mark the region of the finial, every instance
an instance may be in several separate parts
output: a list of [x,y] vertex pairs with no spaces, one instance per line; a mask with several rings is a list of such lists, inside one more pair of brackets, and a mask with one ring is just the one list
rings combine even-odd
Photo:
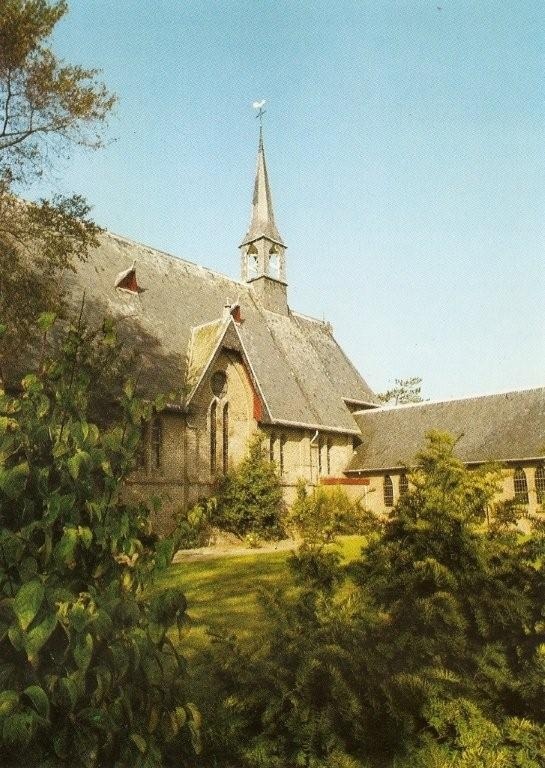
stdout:
[[262,133],[263,117],[266,111],[263,108],[266,103],[266,100],[262,100],[260,101],[255,101],[252,103],[252,107],[257,110],[256,118],[259,119],[260,131],[260,138]]

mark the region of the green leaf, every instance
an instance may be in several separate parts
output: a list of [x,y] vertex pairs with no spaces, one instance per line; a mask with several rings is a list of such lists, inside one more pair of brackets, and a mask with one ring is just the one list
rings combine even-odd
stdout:
[[78,530],[74,527],[65,527],[63,535],[60,540],[56,545],[54,554],[56,561],[71,568],[75,567],[75,551],[78,541]]
[[77,683],[70,678],[65,677],[58,680],[55,691],[56,698],[60,706],[71,711],[74,709],[78,699],[78,690]]
[[93,539],[93,535],[91,529],[87,527],[78,526],[78,536],[87,550],[90,547]]
[[139,751],[143,754],[146,752],[147,746],[146,740],[139,734],[135,733],[130,734],[130,738],[134,743],[137,747]]
[[7,717],[4,723],[2,731],[3,740],[6,744],[23,749],[27,747],[32,737],[34,728],[34,716],[30,713],[19,713]]
[[8,630],[8,637],[12,645],[15,650],[19,651],[23,650],[24,645],[23,644],[24,638],[23,633],[18,623],[14,623]]
[[43,585],[39,580],[35,579],[23,585],[18,591],[13,603],[13,609],[18,619],[22,629],[26,630],[36,615],[40,607],[44,597],[44,589]]
[[42,647],[47,641],[53,632],[57,625],[57,617],[53,614],[51,614],[29,632],[24,639],[24,646],[29,662],[33,664],[37,658],[39,652]]
[[49,718],[49,700],[44,690],[39,685],[32,685],[25,689],[24,693],[31,701],[38,714],[47,719]]
[[186,711],[183,706],[178,706],[175,710],[176,719],[180,728],[184,726],[187,720],[187,715]]
[[82,467],[88,466],[90,462],[90,458],[89,454],[85,451],[78,450],[74,455],[67,460],[67,464],[70,474],[74,480],[77,480],[80,474]]
[[0,717],[2,718],[11,713],[17,706],[19,702],[19,695],[16,691],[12,690],[4,690],[0,692]]
[[78,637],[75,647],[73,649],[73,655],[77,665],[84,673],[87,669],[91,661],[93,650],[93,640],[91,635],[88,633],[84,636]]
[[24,490],[29,472],[29,466],[27,462],[23,462],[10,469],[0,469],[0,490],[4,492],[8,498],[13,499],[17,498]]
[[42,312],[38,318],[37,324],[41,331],[46,332],[52,327],[57,317],[56,313],[52,312]]

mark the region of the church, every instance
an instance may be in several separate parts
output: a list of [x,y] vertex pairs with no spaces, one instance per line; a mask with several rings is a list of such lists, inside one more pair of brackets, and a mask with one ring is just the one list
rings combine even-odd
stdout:
[[138,385],[143,397],[170,392],[177,393],[145,429],[138,468],[128,482],[128,491],[138,497],[160,496],[163,503],[153,522],[157,532],[169,531],[178,512],[212,493],[217,476],[236,466],[245,454],[250,437],[258,430],[262,431],[271,459],[276,463],[288,504],[301,478],[310,486],[321,484],[343,486],[351,496],[361,497],[368,507],[379,512],[391,507],[407,486],[407,470],[430,429],[443,429],[459,437],[460,456],[469,466],[497,459],[506,466],[504,496],[515,497],[532,512],[545,500],[545,388],[438,403],[424,403],[407,406],[383,406],[336,341],[329,323],[298,313],[288,305],[287,248],[275,220],[261,129],[250,223],[240,245],[240,281],[107,232],[101,234],[99,247],[67,277],[67,290],[75,304],[83,295],[94,313],[116,317],[121,334],[138,353]]

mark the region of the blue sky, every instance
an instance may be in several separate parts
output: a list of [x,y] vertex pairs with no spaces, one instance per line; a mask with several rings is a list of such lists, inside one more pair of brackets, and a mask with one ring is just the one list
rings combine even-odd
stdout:
[[545,3],[541,0],[447,0],[285,1],[70,0],[71,10],[54,35],[56,48],[67,60],[101,68],[105,80],[121,99],[107,133],[112,143],[99,153],[76,153],[56,175],[55,190],[82,192],[93,204],[96,221],[114,231],[238,278],[238,246],[248,224],[257,144],[257,124],[249,104],[255,99],[266,98],[265,143],[277,223],[288,248],[289,301],[293,309],[332,321],[336,337],[373,388],[383,391],[395,377],[422,376],[426,397],[443,398],[545,384],[545,101]]

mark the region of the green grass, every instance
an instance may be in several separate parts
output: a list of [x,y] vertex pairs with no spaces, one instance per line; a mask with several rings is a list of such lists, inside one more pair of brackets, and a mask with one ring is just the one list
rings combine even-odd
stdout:
[[[180,588],[185,594],[188,601],[188,621],[180,643],[181,649],[187,657],[191,658],[205,650],[210,644],[209,632],[221,634],[235,633],[241,642],[252,637],[264,624],[266,617],[259,604],[260,588],[293,587],[287,563],[288,552],[261,553],[257,549],[254,555],[220,557],[199,561],[181,563],[171,566],[156,584],[154,591],[170,587]],[[362,536],[348,536],[340,538],[340,547],[343,559],[348,562],[358,557],[364,542]]]

